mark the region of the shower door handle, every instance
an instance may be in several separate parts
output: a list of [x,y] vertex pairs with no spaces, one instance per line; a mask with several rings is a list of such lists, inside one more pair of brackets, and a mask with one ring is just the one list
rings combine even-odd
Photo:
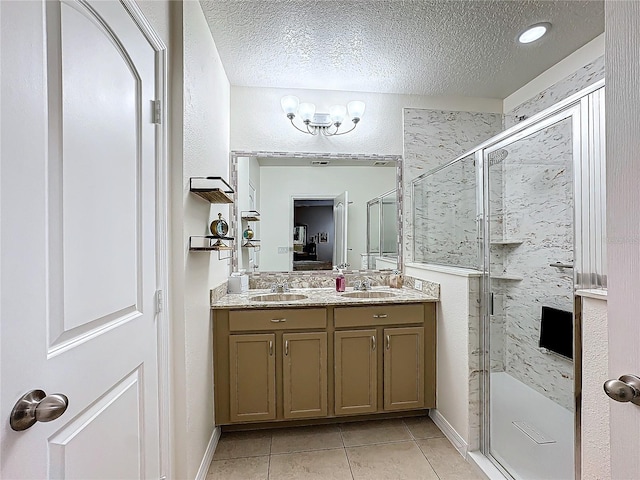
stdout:
[[634,375],[628,375],[622,375],[619,379],[612,379],[605,382],[603,386],[606,394],[612,399],[619,402],[630,402],[640,406],[640,378]]

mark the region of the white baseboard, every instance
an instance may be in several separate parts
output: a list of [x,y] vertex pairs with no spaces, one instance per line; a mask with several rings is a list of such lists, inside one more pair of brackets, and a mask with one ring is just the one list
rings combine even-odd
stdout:
[[429,415],[430,417],[464,458],[466,459],[469,446],[463,438],[451,425],[437,409],[429,409]]
[[215,451],[219,440],[221,436],[221,427],[215,427],[207,447],[202,461],[196,476],[195,480],[206,480],[207,474]]

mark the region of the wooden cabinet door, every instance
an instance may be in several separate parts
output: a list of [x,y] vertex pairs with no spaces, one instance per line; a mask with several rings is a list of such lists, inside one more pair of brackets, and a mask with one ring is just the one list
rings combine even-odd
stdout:
[[335,415],[347,415],[373,412],[377,411],[377,364],[376,357],[377,341],[376,330],[344,331],[335,331]]
[[275,334],[259,334],[229,335],[230,375],[230,418],[232,422],[243,422],[265,420],[272,420],[276,418],[275,351]]
[[399,410],[424,408],[424,327],[408,327],[406,328],[388,328],[384,330],[384,410]]
[[310,332],[308,333],[283,333],[283,394],[284,418],[288,419],[318,417],[327,417],[327,332]]

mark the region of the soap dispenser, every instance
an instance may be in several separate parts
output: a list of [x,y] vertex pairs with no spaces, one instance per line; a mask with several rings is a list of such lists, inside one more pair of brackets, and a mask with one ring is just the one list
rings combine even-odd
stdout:
[[343,292],[345,291],[346,283],[346,279],[342,271],[342,269],[338,269],[338,275],[336,278],[336,291],[339,292]]

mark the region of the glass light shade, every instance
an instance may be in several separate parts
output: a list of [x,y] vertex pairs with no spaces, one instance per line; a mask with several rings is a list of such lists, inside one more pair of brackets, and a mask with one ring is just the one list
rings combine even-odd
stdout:
[[338,123],[342,123],[347,114],[347,110],[345,106],[341,105],[335,105],[330,107],[329,113],[332,124]]
[[286,96],[282,97],[281,101],[281,105],[283,110],[286,114],[294,114],[298,111],[299,101],[298,97],[291,95]]
[[298,107],[298,111],[300,116],[303,121],[308,121],[312,120],[315,113],[316,108],[314,104],[308,103],[301,103]]
[[349,118],[352,120],[356,118],[361,119],[364,113],[365,109],[365,103],[361,101],[350,101],[347,106],[349,114]]
[[539,39],[549,30],[550,24],[546,23],[537,24],[530,27],[519,36],[518,41],[524,44],[531,43]]

